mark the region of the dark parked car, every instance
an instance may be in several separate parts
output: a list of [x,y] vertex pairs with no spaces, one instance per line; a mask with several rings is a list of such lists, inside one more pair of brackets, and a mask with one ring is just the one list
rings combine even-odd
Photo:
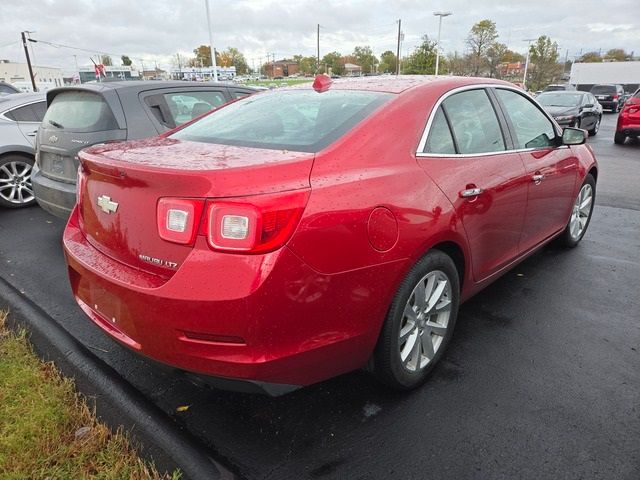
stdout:
[[78,199],[63,236],[72,292],[86,315],[110,336],[138,353],[184,370],[229,379],[242,379],[277,394],[367,366],[387,385],[404,390],[420,386],[442,356],[453,334],[458,305],[555,237],[571,248],[577,245],[586,233],[595,201],[597,164],[583,129],[560,129],[543,109],[523,91],[503,81],[457,77],[377,77],[333,82],[323,74],[310,86],[275,90],[229,104],[178,130],[148,140],[95,147],[80,151]]
[[33,188],[37,202],[47,211],[61,218],[67,218],[76,200],[77,152],[82,149],[93,144],[151,137],[185,123],[232,100],[256,92],[252,88],[232,84],[134,81],[115,82],[90,84],[52,89],[47,92],[48,109],[37,137],[37,164],[32,177]]
[[46,104],[44,93],[16,93],[8,95],[0,96],[0,206],[11,208],[26,207],[35,203],[31,179],[35,153],[35,139],[38,128],[45,114]]
[[614,140],[615,144],[623,144],[628,136],[637,138],[640,134],[640,89],[638,89],[626,102],[618,117],[617,125]]
[[553,92],[543,92],[535,98],[554,118],[560,126],[569,126],[588,130],[589,134],[593,136],[597,134],[601,122],[602,114],[602,107],[590,92],[568,91],[555,91]]
[[615,113],[618,112],[624,103],[624,98],[625,94],[624,89],[621,85],[609,84],[599,84],[592,87],[590,91],[602,106],[605,109],[611,110]]
[[575,91],[576,89],[573,85],[567,84],[551,84],[546,87],[543,91],[544,92],[565,91]]

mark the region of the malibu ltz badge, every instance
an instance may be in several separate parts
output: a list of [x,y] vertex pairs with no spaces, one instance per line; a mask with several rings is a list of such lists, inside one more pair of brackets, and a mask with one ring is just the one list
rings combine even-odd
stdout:
[[119,205],[117,202],[113,202],[110,197],[105,195],[100,195],[97,200],[97,204],[101,209],[104,212],[108,214],[115,213]]

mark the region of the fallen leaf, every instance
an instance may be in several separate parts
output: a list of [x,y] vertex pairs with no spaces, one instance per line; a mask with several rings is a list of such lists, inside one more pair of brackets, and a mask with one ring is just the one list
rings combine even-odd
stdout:
[[176,408],[176,411],[179,412],[183,412],[188,410],[190,406],[188,405],[183,405],[185,406],[180,406]]

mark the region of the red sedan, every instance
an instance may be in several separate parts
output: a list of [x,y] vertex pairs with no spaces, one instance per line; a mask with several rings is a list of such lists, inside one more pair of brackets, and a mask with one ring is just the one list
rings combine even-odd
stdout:
[[616,131],[614,137],[614,142],[617,144],[624,144],[627,137],[637,138],[640,134],[640,89],[638,89],[625,103],[618,117]]
[[336,81],[320,76],[312,87],[284,89],[244,98],[156,139],[92,147],[81,152],[77,203],[63,236],[73,293],[85,313],[113,338],[144,355],[177,368],[214,377],[234,389],[233,379],[276,395],[365,366],[392,388],[409,389],[422,383],[442,355],[453,333],[458,305],[556,236],[567,246],[575,246],[585,234],[594,204],[598,165],[581,129],[561,129],[529,95],[505,82],[485,79],[409,77]]

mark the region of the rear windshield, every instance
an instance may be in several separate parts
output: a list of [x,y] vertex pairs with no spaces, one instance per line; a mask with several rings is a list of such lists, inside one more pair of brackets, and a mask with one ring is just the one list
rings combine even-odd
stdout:
[[547,106],[570,107],[579,105],[581,103],[583,95],[578,93],[574,94],[560,93],[556,93],[551,92],[547,93],[543,93],[537,96],[536,99],[541,105]]
[[316,153],[342,136],[384,102],[391,98],[392,94],[376,92],[348,91],[335,90],[318,93],[312,90],[294,90],[269,93],[247,97],[220,109],[175,133],[170,137],[192,141],[258,148],[279,149]]
[[616,91],[616,87],[612,85],[597,85],[593,87],[592,86],[591,93],[594,94],[602,94],[615,93]]
[[81,91],[69,91],[60,93],[54,98],[45,115],[43,122],[47,127],[53,126],[60,129],[76,132],[94,132],[119,129],[117,123],[109,106],[100,95],[91,92]]

